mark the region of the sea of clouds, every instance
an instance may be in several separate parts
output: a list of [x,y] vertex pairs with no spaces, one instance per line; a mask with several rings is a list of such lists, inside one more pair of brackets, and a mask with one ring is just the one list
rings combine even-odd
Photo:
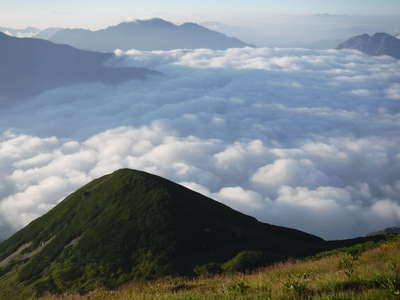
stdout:
[[368,57],[356,51],[318,51],[302,49],[243,48],[218,51],[201,49],[147,52],[131,51],[116,51],[116,58],[107,63],[111,66],[141,66],[160,71],[165,76],[145,81],[133,81],[114,87],[98,84],[82,85],[55,89],[18,104],[0,108],[0,236],[4,238],[52,208],[67,195],[94,178],[124,167],[139,169],[163,176],[202,193],[265,222],[297,228],[330,239],[349,238],[400,223],[400,61],[387,57]]

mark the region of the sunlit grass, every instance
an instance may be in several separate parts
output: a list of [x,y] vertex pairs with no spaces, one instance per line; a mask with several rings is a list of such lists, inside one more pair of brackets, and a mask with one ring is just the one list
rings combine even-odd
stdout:
[[68,300],[102,300],[149,299],[188,300],[202,299],[206,300],[221,299],[253,299],[300,300],[304,299],[329,300],[400,300],[400,241],[397,239],[353,256],[346,253],[341,253],[314,260],[308,260],[290,261],[273,265],[249,274],[220,275],[212,277],[203,277],[194,279],[186,278],[169,278],[153,282],[141,282],[128,284],[116,291],[98,290],[85,295],[46,296],[42,300],[53,300],[57,299]]

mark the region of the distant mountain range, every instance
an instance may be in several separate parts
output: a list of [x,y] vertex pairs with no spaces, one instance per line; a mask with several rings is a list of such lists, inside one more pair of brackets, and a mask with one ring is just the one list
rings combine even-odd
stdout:
[[140,20],[132,22],[126,22],[100,30],[94,31],[83,29],[67,29],[59,30],[49,38],[53,42],[72,45],[77,48],[89,50],[108,52],[118,49],[125,50],[133,49],[142,50],[153,50],[190,49],[204,48],[215,49],[221,49],[245,47],[250,45],[240,40],[206,28],[194,23],[185,23],[181,25],[176,25],[161,19],[151,19],[149,20]]
[[400,39],[396,38],[396,37],[386,33],[376,33],[371,36],[367,34],[360,35],[352,38],[340,44],[336,49],[353,49],[358,50],[366,54],[373,56],[386,55],[391,56],[395,58],[400,59]]
[[49,89],[75,84],[91,82],[101,82],[109,84],[115,84],[132,79],[143,79],[160,73],[141,68],[113,68],[104,66],[104,63],[114,55],[110,53],[101,53],[79,50],[67,45],[59,45],[45,40],[29,38],[17,38],[1,33],[0,34],[0,104],[34,95]]
[[41,29],[33,27],[29,27],[22,29],[18,29],[6,27],[0,27],[0,32],[4,33],[10,36],[22,38],[37,38],[48,39],[52,36],[59,30],[63,29],[65,28],[57,27],[50,27],[45,29]]
[[130,280],[152,279],[168,275],[193,275],[201,269],[241,270],[253,268],[294,257],[302,257],[333,248],[347,246],[368,240],[367,238],[332,242],[327,242],[320,238],[297,230],[261,223],[254,218],[240,213],[218,202],[163,178],[140,171],[122,169],[91,182],[70,195],[54,208],[0,244],[0,298],[8,295],[8,299],[29,299],[48,291],[55,293],[80,293],[104,287],[115,287]]
[[145,20],[139,20],[131,22],[124,22],[120,24],[103,29],[95,31],[84,29],[48,28],[43,30],[31,27],[24,29],[20,29],[0,28],[0,31],[12,36],[19,37],[32,37],[49,40],[55,43],[71,45],[76,48],[86,50],[104,52],[112,52],[116,49],[127,50],[133,49],[142,50],[157,50],[190,49],[207,48],[217,50],[224,50],[230,48],[255,47],[238,39],[213,30],[194,23],[185,23],[181,25],[177,25],[159,18]]

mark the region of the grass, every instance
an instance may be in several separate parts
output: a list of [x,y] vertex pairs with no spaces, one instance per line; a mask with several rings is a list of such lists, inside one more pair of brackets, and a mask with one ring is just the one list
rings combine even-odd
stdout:
[[130,283],[117,290],[97,290],[85,295],[75,295],[45,296],[40,300],[125,300],[132,299],[145,300],[149,299],[162,300],[193,300],[197,299],[212,300],[223,299],[305,300],[400,300],[400,238],[396,237],[388,241],[364,247],[355,255],[350,255],[347,248],[319,258],[289,261],[272,265],[249,274],[222,274],[211,277],[188,278],[180,277],[172,277],[157,281]]

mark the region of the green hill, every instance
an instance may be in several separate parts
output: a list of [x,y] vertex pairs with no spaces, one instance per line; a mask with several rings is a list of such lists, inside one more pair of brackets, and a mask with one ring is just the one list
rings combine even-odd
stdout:
[[352,244],[356,241],[327,242],[317,237],[300,231],[262,223],[251,217],[240,213],[222,204],[158,176],[134,170],[122,169],[93,181],[72,194],[45,215],[34,221],[7,240],[0,244],[0,299],[28,299],[46,292],[57,293],[83,293],[100,288],[114,288],[128,281],[153,279],[168,275],[193,275],[197,273],[228,271],[241,271],[293,257],[302,257],[346,244]]

